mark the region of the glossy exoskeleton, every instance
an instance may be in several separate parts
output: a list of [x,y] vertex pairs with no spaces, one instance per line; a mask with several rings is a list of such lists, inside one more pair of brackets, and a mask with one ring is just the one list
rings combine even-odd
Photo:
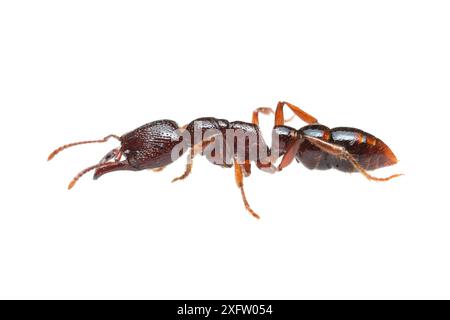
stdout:
[[[339,127],[331,129],[318,123],[317,119],[295,106],[287,102],[279,102],[275,114],[275,125],[273,131],[273,141],[277,141],[277,145],[272,144],[271,150],[273,154],[277,153],[282,159],[278,167],[279,171],[287,166],[295,159],[309,169],[317,169],[322,170],[335,169],[345,172],[354,172],[358,171],[370,180],[379,181],[386,181],[399,176],[399,173],[386,178],[375,177],[366,172],[396,164],[397,158],[388,146],[380,139],[368,133],[356,128],[344,127]],[[296,115],[308,124],[298,130],[284,125],[285,121],[283,111],[283,106],[288,106]],[[259,108],[253,112],[253,123],[259,125],[258,113],[270,114],[274,111],[269,108]]]
[[[236,183],[240,190],[245,207],[254,217],[260,218],[251,208],[247,200],[243,186],[243,178],[250,175],[252,161],[259,169],[272,173],[280,171],[291,163],[294,158],[310,169],[336,169],[347,172],[359,171],[370,180],[386,181],[400,175],[394,175],[387,178],[377,178],[370,175],[367,171],[395,164],[397,159],[387,145],[372,135],[357,129],[344,127],[331,129],[319,124],[316,119],[292,104],[280,101],[276,110],[272,144],[269,149],[263,138],[259,127],[258,114],[273,112],[270,108],[260,108],[254,111],[252,123],[237,121],[232,122],[211,117],[199,118],[182,127],[172,120],[161,120],[148,123],[121,136],[109,135],[102,139],[77,142],[61,146],[52,152],[47,159],[50,160],[61,151],[70,147],[83,144],[105,142],[112,138],[117,139],[121,145],[107,153],[98,163],[83,170],[74,177],[67,188],[71,189],[79,178],[88,172],[94,170],[94,180],[107,173],[123,170],[134,171],[149,169],[159,171],[175,161],[187,151],[190,150],[185,172],[173,181],[185,179],[191,172],[194,157],[199,154],[203,155],[213,164],[228,168],[234,166]],[[282,110],[286,104],[296,115],[309,124],[298,130],[284,125],[285,121]],[[281,156],[281,163],[276,168],[275,164]]]
[[[112,150],[105,155],[98,164],[88,167],[76,175],[69,184],[68,188],[71,189],[79,179],[83,175],[90,171],[94,170],[94,180],[107,173],[124,170],[133,171],[148,169],[159,171],[176,160],[184,153],[190,149],[185,173],[179,177],[175,178],[173,182],[184,179],[189,175],[192,169],[192,160],[198,154],[204,154],[211,163],[225,167],[235,167],[235,176],[237,185],[240,189],[245,206],[251,214],[258,218],[259,216],[252,210],[247,201],[243,187],[243,177],[250,175],[250,163],[255,162],[259,168],[263,170],[267,167],[271,167],[273,172],[273,166],[267,164],[270,151],[263,139],[258,126],[254,124],[239,121],[231,122],[210,117],[196,119],[181,129],[176,122],[169,120],[161,120],[148,123],[121,136],[111,135],[99,140],[90,140],[72,143],[59,147],[48,156],[49,161],[62,150],[78,145],[92,143],[102,143],[114,138],[120,141],[121,146]],[[244,132],[248,138],[241,149],[237,146],[238,142],[233,136],[230,143],[226,143],[228,136],[237,132]],[[261,160],[257,151],[254,156],[250,149],[263,150],[265,157]],[[219,149],[215,143],[220,134],[222,143]]]

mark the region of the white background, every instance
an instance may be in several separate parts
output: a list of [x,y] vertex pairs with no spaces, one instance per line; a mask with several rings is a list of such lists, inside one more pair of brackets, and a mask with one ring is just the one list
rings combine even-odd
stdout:
[[[191,1],[150,2],[144,1],[3,1],[0,6],[0,99],[1,125],[0,298],[293,298],[450,298],[450,217],[448,188],[450,80],[450,9],[447,1]],[[118,143],[81,146],[61,153],[51,162],[45,161],[49,152],[63,143],[102,137],[110,133],[122,134],[152,120],[168,118],[184,124],[200,116],[214,116],[234,120],[250,120],[254,107],[274,106],[279,99],[298,104],[328,126],[356,126],[378,136],[392,148],[401,162],[396,166],[374,172],[378,177],[402,171],[406,176],[387,183],[371,183],[358,174],[310,171],[295,163],[277,176],[256,171],[245,182],[249,201],[262,218],[259,222],[246,212],[235,184],[233,170],[216,167],[200,157],[195,163],[193,174],[185,181],[171,185],[170,180],[184,171],[184,158],[161,172],[117,172],[94,181],[87,175],[69,192],[66,185],[79,170],[93,164]],[[269,140],[271,119],[265,116],[261,126]]]

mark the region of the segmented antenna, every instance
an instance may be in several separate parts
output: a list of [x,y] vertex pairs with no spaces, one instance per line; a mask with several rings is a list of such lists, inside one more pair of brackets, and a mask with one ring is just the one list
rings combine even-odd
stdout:
[[79,145],[83,144],[98,143],[103,143],[107,141],[111,138],[114,138],[120,141],[120,137],[116,135],[112,134],[113,135],[109,135],[102,139],[98,140],[92,140],[77,142],[64,145],[54,150],[48,157],[48,161],[49,161],[60,152],[68,148]]
[[81,177],[85,174],[95,169],[106,167],[111,166],[109,165],[114,165],[114,163],[109,162],[107,163],[100,163],[89,167],[83,170],[76,175],[71,181],[68,186],[69,191]]

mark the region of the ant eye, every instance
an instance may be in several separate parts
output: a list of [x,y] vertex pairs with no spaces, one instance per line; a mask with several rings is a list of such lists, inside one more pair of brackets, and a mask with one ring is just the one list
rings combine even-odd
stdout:
[[116,153],[115,152],[111,152],[111,153],[107,155],[107,160],[110,160],[116,157]]

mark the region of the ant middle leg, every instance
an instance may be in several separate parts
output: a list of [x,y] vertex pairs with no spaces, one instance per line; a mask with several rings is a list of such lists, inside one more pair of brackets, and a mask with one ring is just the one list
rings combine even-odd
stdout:
[[283,109],[285,105],[288,106],[295,115],[305,122],[309,124],[314,124],[318,123],[318,120],[314,117],[302,110],[298,107],[288,102],[280,101],[277,105],[277,107],[275,113],[275,126],[280,126],[284,125],[285,122]]
[[[252,123],[259,126],[259,114],[261,113],[265,115],[275,114],[274,110],[272,108],[268,107],[261,107],[254,110],[252,116]],[[294,119],[295,115],[293,115],[288,119],[284,119],[285,124],[286,123],[291,121]]]
[[243,165],[242,164],[244,171],[243,169],[244,177],[249,177],[251,174],[251,162],[248,160],[246,160]]
[[242,165],[237,162],[237,159],[234,160],[235,173],[235,177],[236,183],[241,192],[242,199],[244,203],[246,210],[254,217],[258,219],[260,219],[260,217],[250,206],[247,200],[246,195],[244,189],[243,179],[244,177],[242,167]]
[[261,107],[256,109],[253,112],[252,119],[252,123],[259,126],[259,114],[261,113],[265,115],[275,114],[272,108],[268,107]]

